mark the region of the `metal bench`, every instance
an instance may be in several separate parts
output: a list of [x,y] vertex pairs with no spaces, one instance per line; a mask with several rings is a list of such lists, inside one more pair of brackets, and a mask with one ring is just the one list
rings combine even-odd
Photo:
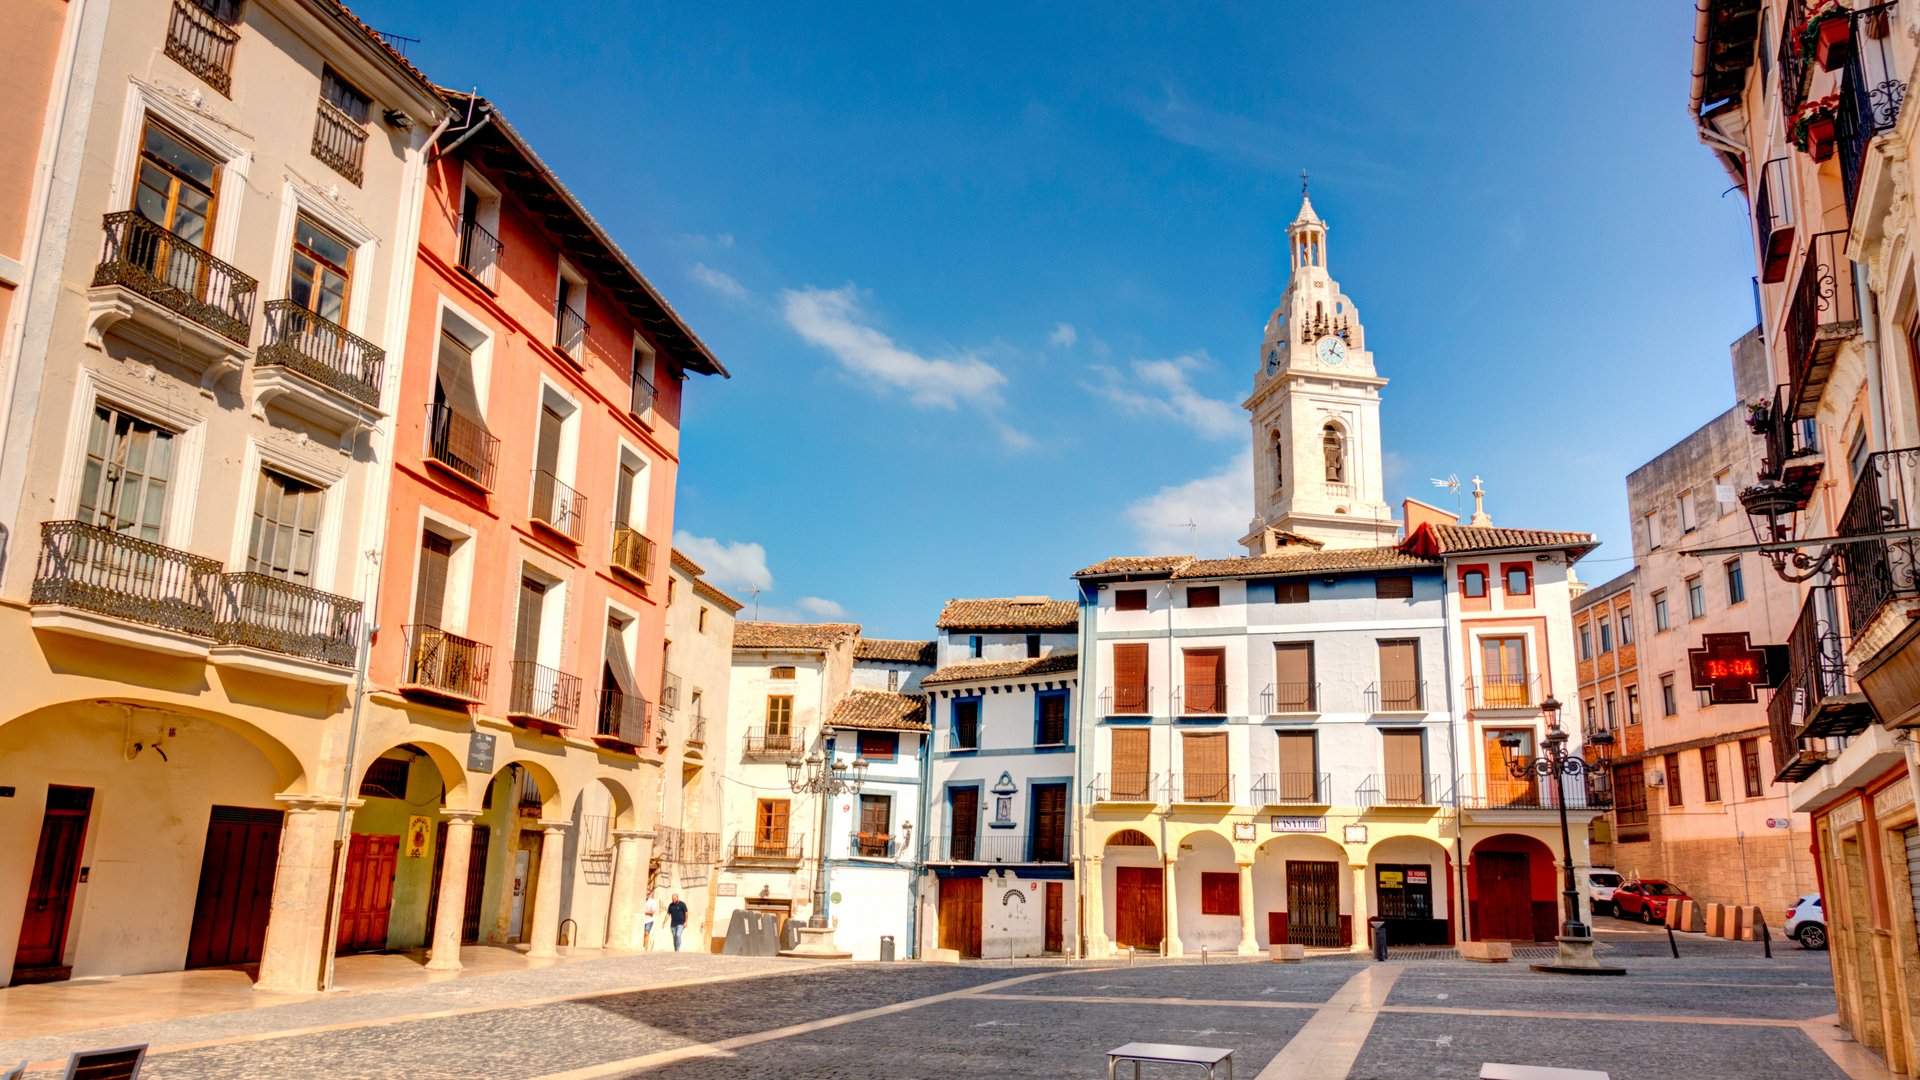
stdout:
[[1234,1051],[1227,1049],[1136,1042],[1127,1044],[1107,1052],[1109,1080],[1116,1080],[1118,1064],[1131,1061],[1134,1066],[1134,1080],[1139,1080],[1139,1067],[1142,1062],[1191,1065],[1204,1068],[1209,1080],[1214,1080],[1216,1067],[1224,1063],[1226,1080],[1233,1080],[1232,1056]]
[[1573,1069],[1494,1063],[1483,1063],[1479,1080],[1609,1080],[1609,1074],[1601,1071]]
[[63,1080],[137,1080],[148,1048],[147,1043],[96,1050],[74,1052],[70,1057]]

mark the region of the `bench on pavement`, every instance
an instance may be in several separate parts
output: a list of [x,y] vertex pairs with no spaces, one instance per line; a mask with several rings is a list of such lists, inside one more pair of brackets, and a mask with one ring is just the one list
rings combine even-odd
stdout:
[[1232,1050],[1168,1044],[1130,1043],[1107,1052],[1109,1080],[1115,1080],[1118,1066],[1124,1062],[1133,1062],[1135,1080],[1139,1078],[1139,1065],[1144,1062],[1193,1065],[1204,1069],[1209,1080],[1216,1077],[1215,1068],[1224,1063],[1226,1080],[1232,1080]]
[[103,1049],[73,1052],[69,1060],[62,1080],[137,1080],[148,1048],[147,1043]]
[[1610,1080],[1608,1073],[1600,1071],[1493,1063],[1484,1063],[1479,1074],[1480,1080]]

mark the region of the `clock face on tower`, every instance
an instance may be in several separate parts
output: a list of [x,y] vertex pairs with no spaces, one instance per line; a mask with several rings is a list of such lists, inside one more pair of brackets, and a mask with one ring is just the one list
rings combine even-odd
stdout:
[[1317,344],[1317,356],[1322,363],[1331,366],[1337,366],[1343,363],[1346,356],[1346,349],[1344,341],[1333,334],[1320,338]]
[[1280,365],[1280,356],[1277,347],[1270,347],[1269,351],[1267,354],[1265,366],[1267,374],[1271,374],[1277,371]]

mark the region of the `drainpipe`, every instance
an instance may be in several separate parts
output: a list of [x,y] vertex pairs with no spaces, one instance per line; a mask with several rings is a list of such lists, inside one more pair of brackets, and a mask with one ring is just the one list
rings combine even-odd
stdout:
[[[466,141],[480,132],[490,124],[495,114],[491,105],[484,103],[480,105],[481,114],[478,120],[470,123],[459,137],[446,147],[430,150],[428,158],[430,162],[451,154]],[[436,139],[448,125],[444,122],[435,134]],[[432,139],[428,145],[432,147]]]
[[1861,317],[1866,375],[1869,424],[1871,430],[1870,449],[1886,450],[1891,448],[1890,434],[1887,429],[1882,396],[1882,376],[1878,343],[1877,302],[1869,285],[1864,264],[1854,260],[1852,265],[1857,307]]
[[1443,559],[1442,564],[1442,650],[1443,676],[1447,690],[1448,712],[1448,749],[1449,767],[1455,778],[1454,848],[1455,852],[1455,871],[1460,885],[1454,897],[1456,910],[1450,911],[1462,931],[1456,937],[1456,942],[1469,940],[1466,863],[1460,802],[1460,779],[1457,751],[1458,727],[1458,711],[1453,706],[1452,690],[1454,686],[1452,651],[1454,629],[1450,616],[1449,587],[1452,577]]
[[334,980],[334,950],[342,901],[341,880],[344,854],[349,823],[356,755],[369,661],[381,576],[380,554],[370,549],[365,554],[372,566],[372,587],[363,611],[348,739],[344,760],[340,802],[337,814],[326,905],[326,922],[322,937],[323,951],[317,989],[323,991],[332,989]]
[[919,959],[921,952],[918,931],[918,907],[926,859],[928,837],[930,777],[933,705],[929,695],[927,699],[928,732],[920,738],[918,747],[920,784],[917,802],[920,810],[920,823],[919,834],[914,845],[913,858],[909,868],[909,908],[908,959]]
[[[1069,857],[1078,868],[1075,893],[1076,913],[1075,959],[1085,959],[1087,954],[1087,911],[1085,894],[1089,872],[1085,836],[1086,813],[1090,800],[1084,756],[1091,751],[1093,725],[1090,719],[1086,724],[1074,724],[1073,783],[1083,797],[1075,802],[1073,849]],[[1092,611],[1097,610],[1098,586],[1093,586],[1093,603],[1088,602],[1088,583],[1078,583],[1077,590],[1079,603],[1076,681],[1072,698],[1082,715],[1092,716],[1087,711],[1086,688],[1093,685],[1092,652],[1095,640]]]
[[[1167,789],[1175,782],[1173,767],[1176,723],[1174,717],[1173,697],[1176,691],[1174,660],[1175,642],[1173,623],[1174,595],[1171,575],[1166,582],[1167,668],[1168,672],[1169,718],[1166,730],[1167,734],[1168,753],[1165,760],[1168,766]],[[1170,793],[1168,805],[1158,811],[1163,874],[1162,893],[1164,898],[1169,877],[1177,872],[1173,865],[1174,859],[1168,848],[1167,825],[1171,809]],[[1169,955],[1171,945],[1177,941],[1178,915],[1175,905],[1163,904],[1163,937],[1162,956]],[[1176,905],[1179,899],[1175,889]]]

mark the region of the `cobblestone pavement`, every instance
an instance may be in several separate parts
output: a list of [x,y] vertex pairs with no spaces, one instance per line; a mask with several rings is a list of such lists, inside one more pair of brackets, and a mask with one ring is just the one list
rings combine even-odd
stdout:
[[[1523,964],[1489,966],[1448,959],[1403,959],[1382,967],[1357,957],[1284,965],[1248,962],[887,964],[759,967],[695,961],[683,970],[730,976],[719,982],[598,992],[613,974],[554,968],[555,987],[529,973],[475,982],[456,999],[424,995],[409,1015],[329,999],[226,1016],[143,1026],[155,1048],[145,1075],[153,1078],[372,1077],[499,1077],[829,1078],[1102,1076],[1106,1049],[1135,1039],[1232,1047],[1239,1076],[1275,1079],[1336,1078],[1473,1078],[1488,1060],[1604,1070],[1616,1080],[1641,1077],[1823,1080],[1874,1074],[1843,1068],[1829,1052],[1833,1003],[1826,956],[1786,946],[1764,960],[1757,945],[1684,940],[1682,959],[1634,946],[1655,940],[1614,934],[1610,958],[1630,969],[1626,978],[1581,979],[1532,974]],[[1316,1053],[1311,1069],[1291,1066],[1305,1044],[1336,1030],[1351,1041],[1344,1054]],[[1380,992],[1360,1005],[1350,989],[1364,977]],[[79,1045],[111,1045],[110,1030],[81,1036]],[[0,1042],[0,1061],[17,1060],[20,1044]],[[1144,1070],[1143,1076],[1178,1076],[1175,1070]]]

